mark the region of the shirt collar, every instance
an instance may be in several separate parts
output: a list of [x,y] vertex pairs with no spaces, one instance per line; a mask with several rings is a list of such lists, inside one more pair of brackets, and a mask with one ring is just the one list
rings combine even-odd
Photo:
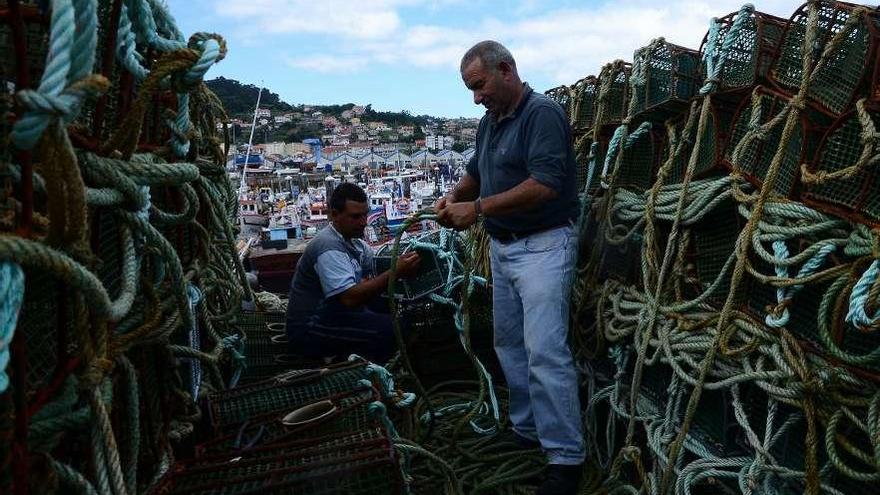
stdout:
[[353,240],[346,240],[342,234],[338,232],[338,231],[335,227],[331,221],[328,225],[328,226],[336,236],[343,240],[345,242],[350,242]]

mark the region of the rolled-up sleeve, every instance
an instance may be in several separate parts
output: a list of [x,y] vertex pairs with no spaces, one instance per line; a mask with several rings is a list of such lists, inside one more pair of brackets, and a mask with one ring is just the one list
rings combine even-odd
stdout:
[[335,250],[331,250],[323,253],[317,257],[316,269],[324,295],[327,298],[340,294],[355,285],[360,281],[360,274],[358,268],[352,262],[350,257],[344,253]]
[[475,152],[468,162],[466,166],[466,170],[467,174],[474,178],[478,182],[480,182],[480,177],[479,173],[477,157],[478,153]]
[[531,113],[525,127],[525,133],[527,168],[530,176],[540,183],[557,191],[562,190],[566,174],[566,163],[568,143],[569,138],[565,121],[561,112],[548,105],[540,105]]

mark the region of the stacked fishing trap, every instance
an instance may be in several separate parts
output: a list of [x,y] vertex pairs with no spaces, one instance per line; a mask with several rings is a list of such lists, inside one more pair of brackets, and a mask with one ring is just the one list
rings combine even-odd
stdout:
[[[566,91],[556,88],[550,95],[570,94],[568,109],[572,124],[593,116],[592,127],[573,125],[582,179],[581,250],[575,296],[574,346],[592,394],[587,411],[589,454],[605,472],[604,488],[616,493],[875,493],[880,485],[880,281],[879,185],[880,11],[843,2],[814,1],[801,6],[787,21],[754,10],[751,5],[712,21],[699,53],[658,40],[635,52],[633,63],[613,62],[599,72],[596,94],[583,90],[586,77]],[[628,98],[625,114],[618,95]]]
[[[242,300],[253,300],[235,246],[236,197],[225,170],[227,150],[217,124],[227,121],[220,102],[201,81],[208,70],[226,55],[225,43],[218,34],[198,33],[185,40],[163,2],[150,0],[56,0],[0,2],[0,66],[3,151],[0,157],[0,441],[0,493],[310,493],[402,493],[405,483],[385,405],[395,408],[413,398],[393,392],[390,375],[357,358],[333,368],[314,368],[287,352],[283,313],[241,312]],[[246,444],[223,439],[247,434]],[[197,451],[204,454],[194,461],[179,461]]]

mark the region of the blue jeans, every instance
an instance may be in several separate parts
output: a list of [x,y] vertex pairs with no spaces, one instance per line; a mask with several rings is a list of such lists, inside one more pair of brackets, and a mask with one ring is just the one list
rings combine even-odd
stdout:
[[493,284],[494,344],[510,393],[510,416],[514,431],[524,437],[539,440],[551,464],[581,464],[586,456],[576,370],[567,340],[570,296],[577,250],[577,238],[571,226],[564,226],[508,242],[491,240],[491,263]]
[[[375,363],[383,364],[391,358],[397,349],[391,316],[388,312],[387,300],[378,297],[365,308],[359,309],[348,309],[333,301],[319,309],[312,315],[288,316],[287,329],[290,352],[308,357],[325,357],[336,356],[345,359],[350,353],[355,353]],[[404,336],[408,334],[408,321],[401,319],[401,331]]]

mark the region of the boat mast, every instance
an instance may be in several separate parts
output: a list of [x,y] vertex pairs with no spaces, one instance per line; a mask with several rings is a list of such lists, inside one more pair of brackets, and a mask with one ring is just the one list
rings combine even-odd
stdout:
[[[245,160],[242,171],[239,190],[239,200],[246,198],[246,183],[245,181],[249,160],[257,117],[261,98],[262,86],[262,82],[258,92],[258,96],[255,108],[247,147],[246,149]],[[243,214],[243,207],[240,202],[239,215],[240,226],[243,230],[245,223]]]

